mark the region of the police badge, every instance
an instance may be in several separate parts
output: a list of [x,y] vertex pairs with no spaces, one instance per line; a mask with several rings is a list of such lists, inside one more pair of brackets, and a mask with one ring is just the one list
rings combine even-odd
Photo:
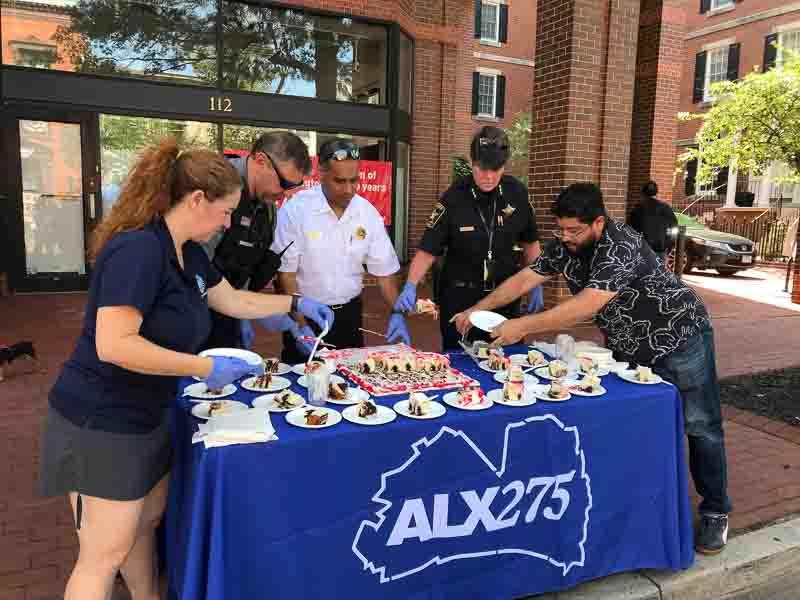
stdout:
[[509,204],[508,204],[501,211],[505,217],[509,217],[515,212],[516,208]]
[[427,224],[427,228],[431,229],[435,227],[447,209],[441,203],[437,203],[434,207]]
[[359,226],[355,231],[355,235],[356,239],[360,240],[364,240],[367,236],[367,232],[365,228],[361,226]]

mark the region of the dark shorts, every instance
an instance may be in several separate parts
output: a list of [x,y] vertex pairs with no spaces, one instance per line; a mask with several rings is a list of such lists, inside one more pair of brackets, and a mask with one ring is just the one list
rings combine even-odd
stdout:
[[84,495],[106,499],[126,501],[140,499],[147,495],[170,470],[172,455],[172,448],[168,424],[166,419],[151,432],[140,434],[118,433],[78,426],[64,417],[54,408],[50,407],[44,423],[41,445],[39,492],[45,496],[53,496],[76,492]]

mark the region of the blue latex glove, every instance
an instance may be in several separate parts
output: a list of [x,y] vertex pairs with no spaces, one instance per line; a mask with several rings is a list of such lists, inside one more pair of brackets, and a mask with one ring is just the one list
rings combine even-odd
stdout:
[[406,282],[394,305],[393,310],[408,313],[414,311],[416,303],[416,285],[410,282]]
[[[295,338],[297,348],[305,357],[309,356],[313,348],[314,343],[313,341],[316,337],[316,335],[310,327],[307,325],[302,328],[297,329],[291,333]],[[305,336],[309,338],[308,340],[298,339]]]
[[389,320],[386,336],[389,343],[393,343],[398,340],[403,342],[409,346],[411,343],[411,337],[404,318],[401,314],[393,314]]
[[287,314],[276,314],[255,320],[259,325],[268,331],[274,332],[293,331],[298,329],[297,323]]
[[249,320],[244,319],[239,321],[240,331],[240,338],[242,347],[249,350],[252,346],[255,337],[255,333],[252,325]]
[[541,286],[537,286],[531,290],[528,301],[528,314],[538,313],[544,310],[543,290]]
[[334,317],[334,312],[330,307],[310,298],[302,297],[299,301],[297,307],[300,313],[314,321],[320,328],[324,328],[326,320],[329,327],[333,327]]
[[260,375],[264,373],[264,367],[263,363],[259,365],[253,365],[244,360],[239,358],[220,356],[212,356],[213,364],[211,372],[204,380],[209,389],[220,389],[246,375]]

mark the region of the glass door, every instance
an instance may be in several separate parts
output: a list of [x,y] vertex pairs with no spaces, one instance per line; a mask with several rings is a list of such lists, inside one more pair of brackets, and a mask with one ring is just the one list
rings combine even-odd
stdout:
[[95,223],[97,213],[94,171],[97,165],[93,155],[92,116],[88,114],[61,114],[22,111],[7,116],[5,120],[7,155],[10,159],[10,168],[5,175],[5,209],[12,212],[9,234],[11,263],[8,268],[13,288],[19,291],[71,291],[85,289],[88,281],[87,238]]

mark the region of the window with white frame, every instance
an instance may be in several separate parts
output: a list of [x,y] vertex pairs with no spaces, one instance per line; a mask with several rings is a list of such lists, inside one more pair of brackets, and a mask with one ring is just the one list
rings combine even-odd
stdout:
[[715,48],[707,51],[705,80],[704,89],[704,101],[710,101],[714,99],[710,89],[711,85],[718,82],[727,80],[728,57],[729,51],[727,46],[723,47]]
[[496,83],[497,79],[496,75],[485,73],[480,73],[478,83],[478,115],[495,117],[496,89]]
[[785,50],[788,50],[800,53],[800,28],[784,31],[783,31],[778,34],[778,63],[781,64],[784,60],[784,56]]
[[734,0],[711,0],[710,7],[712,11],[728,7],[734,5]]
[[498,3],[494,2],[481,2],[481,40],[499,42],[499,34],[500,8]]

